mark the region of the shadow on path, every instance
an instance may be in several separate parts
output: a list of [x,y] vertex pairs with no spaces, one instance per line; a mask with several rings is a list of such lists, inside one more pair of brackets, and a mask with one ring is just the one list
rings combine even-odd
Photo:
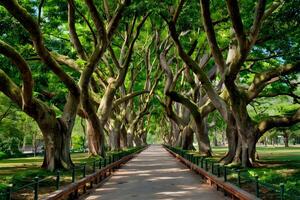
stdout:
[[213,188],[203,183],[200,176],[192,172],[174,158],[159,145],[151,145],[150,147],[141,153],[135,158],[129,162],[115,173],[103,186],[94,190],[89,196],[82,198],[83,199],[92,200],[96,199],[111,200],[148,200],[152,199],[175,200],[183,199],[187,200],[191,200],[195,199],[200,200],[212,200],[225,199],[222,193],[218,192]]

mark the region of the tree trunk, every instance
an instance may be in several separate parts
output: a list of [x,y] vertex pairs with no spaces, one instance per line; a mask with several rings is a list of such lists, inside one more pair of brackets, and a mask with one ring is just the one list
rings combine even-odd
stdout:
[[171,121],[172,133],[171,133],[173,136],[174,140],[172,144],[174,146],[180,146],[181,142],[182,137],[181,139],[181,137],[180,130],[177,124],[172,120],[169,121]]
[[[258,136],[256,127],[255,127],[247,113],[246,116],[240,116],[240,119],[236,121],[239,138],[241,141],[242,150],[242,154],[241,163],[243,167],[252,167],[254,163],[255,160],[256,144],[258,140]],[[237,119],[237,117],[234,118]],[[245,114],[240,114],[243,115]]]
[[227,124],[226,132],[226,136],[228,141],[228,151],[226,155],[219,161],[221,161],[225,164],[228,164],[234,162],[240,163],[241,159],[241,142],[240,142],[238,134],[234,117],[231,115]]
[[44,158],[43,162],[42,167],[43,168],[53,171],[57,169],[68,169],[73,166],[73,164],[70,155],[70,145],[71,135],[70,133],[60,119],[53,119],[49,118],[46,120],[44,120],[38,124],[41,130],[44,137],[44,144],[45,142],[44,151]]
[[193,134],[194,134],[193,130],[190,126],[186,126],[183,130],[182,135],[182,141],[181,148],[185,150],[193,150],[195,149],[193,145],[193,140],[194,138]]
[[141,137],[142,143],[143,146],[147,145],[147,132],[144,132]]
[[121,122],[116,119],[111,119],[110,122],[110,126],[109,128],[110,132],[109,136],[110,140],[111,148],[112,151],[119,151],[120,149],[120,139],[121,135],[120,137]]
[[127,134],[127,147],[133,147],[133,134],[129,132]]
[[127,148],[127,133],[126,128],[124,124],[122,124],[120,132],[120,144],[121,148]]
[[139,136],[135,136],[134,139],[135,146],[139,147],[142,146],[142,142],[143,143],[141,138]]
[[212,154],[209,137],[208,136],[208,132],[206,119],[199,119],[193,118],[198,121],[194,122],[196,123],[196,128],[195,132],[198,143],[199,152],[200,152],[206,156],[210,157]]
[[285,130],[283,135],[284,139],[284,143],[286,148],[289,147],[289,135]]
[[217,138],[217,131],[214,131],[213,143],[215,147],[219,146],[219,144]]
[[[104,129],[96,131],[93,127],[91,121],[89,120],[87,120],[86,125],[86,129],[88,144],[89,154],[93,155],[94,156],[100,155],[100,156],[104,157],[104,138],[101,138],[99,133],[97,133],[104,130]],[[103,134],[104,135],[103,131],[101,134]]]

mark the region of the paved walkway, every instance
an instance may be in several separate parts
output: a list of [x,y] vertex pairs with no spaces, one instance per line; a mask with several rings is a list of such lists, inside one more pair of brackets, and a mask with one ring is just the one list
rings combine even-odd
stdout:
[[83,199],[92,200],[96,199],[107,200],[151,200],[155,199],[172,200],[178,200],[180,199],[191,200],[195,199],[200,200],[211,200],[226,199],[222,194],[206,184],[201,183],[201,177],[187,169],[183,164],[179,162],[160,146],[156,145],[153,145],[141,153],[116,172],[114,174],[103,186],[94,190],[88,197],[84,197]]

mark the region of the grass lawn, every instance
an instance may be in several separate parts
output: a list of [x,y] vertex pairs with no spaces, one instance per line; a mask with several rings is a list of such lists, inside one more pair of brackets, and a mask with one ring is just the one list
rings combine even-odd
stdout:
[[[37,156],[39,157],[16,158],[12,158],[8,159],[0,160],[0,200],[5,198],[5,194],[3,194],[9,184],[13,184],[13,188],[12,199],[28,200],[33,198],[33,181],[34,177],[39,176],[39,198],[43,198],[46,195],[56,190],[56,172],[52,172],[40,168],[43,161],[43,157]],[[73,161],[75,165],[75,179],[78,180],[82,178],[84,169],[82,164],[87,162],[85,170],[86,174],[90,174],[93,173],[93,160],[99,161],[99,158],[89,157],[88,153],[72,153],[71,156]],[[60,186],[64,186],[72,182],[72,170],[62,170],[60,173]],[[99,168],[99,162],[95,162],[96,166],[95,167]],[[114,152],[107,152],[108,155]],[[133,149],[125,149],[125,151]]]
[[[24,183],[25,182],[30,182],[36,176],[40,176],[38,177],[43,178],[53,174],[52,172],[48,172],[48,171],[40,168],[40,165],[41,167],[43,161],[43,157],[40,156],[36,157],[14,158],[0,160],[0,191],[2,187],[6,187],[7,184],[12,183],[15,185],[20,185]],[[72,154],[71,155],[72,159],[75,165],[78,164],[86,162],[92,161],[95,159],[90,157],[89,157],[88,153],[74,153]]]
[[[252,176],[257,175],[261,181],[272,184],[277,185],[284,183],[287,192],[294,195],[300,196],[300,147],[294,146],[288,148],[282,147],[276,147],[270,146],[268,147],[257,147],[257,150],[259,158],[258,162],[259,166],[252,169],[248,169],[248,173]],[[225,147],[215,147],[213,149],[214,155],[213,159],[217,160],[221,158],[226,152],[227,148]]]

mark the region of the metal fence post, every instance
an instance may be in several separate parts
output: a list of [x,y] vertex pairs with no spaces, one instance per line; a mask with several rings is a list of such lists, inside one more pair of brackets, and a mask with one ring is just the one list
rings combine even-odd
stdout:
[[38,196],[39,184],[39,177],[35,177],[34,180],[34,200],[38,200]]
[[228,181],[227,180],[227,169],[225,165],[224,167],[224,182]]
[[205,159],[205,171],[208,171],[208,161],[209,160]]
[[83,178],[86,177],[86,163],[83,163],[83,170],[82,168],[83,172],[82,170],[83,176]]
[[72,183],[76,182],[75,181],[75,166],[73,166],[72,169]]
[[237,179],[237,183],[238,187],[241,187],[241,180],[240,173],[241,173],[240,169],[237,169],[237,175],[238,175]]
[[102,164],[101,161],[102,163],[101,157],[98,162],[99,162],[98,165],[98,166],[100,170],[102,166],[100,165]]
[[255,176],[255,184],[256,196],[259,197],[259,180],[258,176]]
[[220,177],[220,165],[218,163],[217,168],[217,176]]
[[283,183],[280,183],[280,199],[283,200],[284,200],[284,194],[285,190],[284,185]]
[[104,159],[104,164],[103,164],[105,168],[106,166],[106,156]]
[[93,163],[93,171],[95,174],[96,170],[96,160],[94,160]]
[[211,173],[214,174],[214,164],[215,163],[211,162]]
[[12,190],[12,185],[11,183],[7,189],[7,197],[6,198],[7,200],[11,200]]
[[60,170],[57,170],[56,177],[56,189],[58,190],[60,186]]

